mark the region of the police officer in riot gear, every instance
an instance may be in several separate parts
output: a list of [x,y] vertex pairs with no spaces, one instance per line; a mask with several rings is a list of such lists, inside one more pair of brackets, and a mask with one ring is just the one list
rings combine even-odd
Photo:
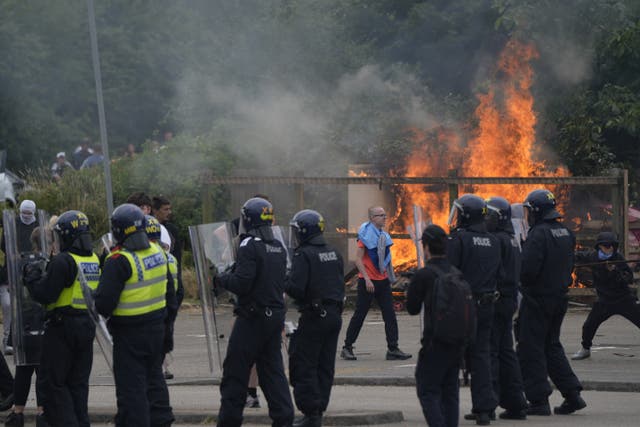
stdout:
[[73,210],[62,213],[53,228],[60,242],[60,252],[54,256],[48,264],[43,275],[38,263],[30,264],[25,268],[25,281],[33,298],[46,306],[46,319],[43,343],[43,353],[38,374],[42,379],[44,399],[43,406],[49,424],[53,426],[73,426],[86,427],[90,425],[88,411],[88,387],[93,358],[93,342],[95,335],[95,327],[88,314],[78,276],[80,267],[90,288],[96,289],[100,275],[99,260],[92,250],[92,239],[87,216],[80,211]]
[[564,398],[564,402],[554,409],[555,414],[569,414],[587,406],[580,394],[582,386],[570,366],[559,338],[561,326],[568,307],[567,290],[572,281],[571,274],[573,269],[575,240],[574,234],[557,220],[562,216],[555,208],[556,202],[554,195],[546,189],[541,189],[530,192],[523,204],[530,229],[523,246],[521,280],[521,288],[523,296],[520,308],[517,352],[521,366],[526,396],[530,403],[528,411],[529,415],[551,415],[548,398],[552,390],[547,378],[551,379]]
[[471,194],[467,194],[454,201],[449,220],[449,224],[452,230],[447,248],[447,257],[450,263],[461,271],[470,285],[476,302],[477,322],[477,331],[474,343],[470,346],[468,359],[470,364],[471,380],[472,414],[465,415],[465,419],[475,419],[477,425],[489,425],[497,403],[493,392],[491,372],[490,341],[497,283],[503,274],[499,240],[488,232],[484,221],[487,211],[486,201],[479,197]]
[[286,292],[295,300],[301,314],[297,329],[291,339],[290,347],[289,374],[296,405],[305,416],[294,423],[294,427],[317,427],[321,425],[322,415],[328,405],[334,377],[335,359],[338,338],[342,321],[341,316],[344,297],[343,260],[341,256],[332,246],[328,245],[323,235],[325,225],[323,217],[316,211],[307,209],[296,213],[290,223],[292,232],[298,242],[292,262],[292,271],[286,283]]
[[521,251],[519,242],[514,234],[514,230],[511,220],[511,206],[507,200],[501,197],[491,197],[487,202],[488,212],[486,220],[487,228],[499,241],[500,245],[503,270],[504,274],[497,284],[497,289],[500,295],[494,306],[494,313],[491,336],[491,348],[492,378],[494,389],[499,404],[506,410],[499,415],[503,419],[526,419],[527,402],[523,390],[522,377],[518,360],[514,350],[513,335],[513,317],[517,307],[517,289],[519,282],[521,262]]
[[256,197],[246,201],[241,210],[240,239],[234,271],[223,273],[215,278],[215,285],[236,294],[237,304],[234,312],[237,317],[231,333],[223,366],[223,375],[220,386],[221,404],[218,416],[218,426],[241,426],[246,398],[250,367],[256,363],[260,384],[269,406],[269,414],[273,421],[273,426],[290,426],[293,421],[293,407],[284,369],[281,351],[281,335],[284,325],[286,309],[283,296],[287,261],[285,248],[273,235],[271,227],[274,218],[272,204],[265,199]]
[[162,372],[163,348],[166,322],[175,319],[177,308],[174,284],[168,269],[167,259],[161,248],[149,242],[145,229],[145,216],[141,209],[132,204],[122,204],[114,210],[111,217],[111,229],[117,244],[106,259],[95,296],[96,309],[102,316],[109,317],[108,326],[113,338],[113,367],[115,380],[118,411],[115,420],[116,426],[170,426],[174,419],[165,380]]

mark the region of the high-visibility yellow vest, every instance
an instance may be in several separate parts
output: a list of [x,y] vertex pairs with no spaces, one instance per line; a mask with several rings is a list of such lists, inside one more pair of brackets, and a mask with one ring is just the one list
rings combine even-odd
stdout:
[[151,244],[149,248],[133,252],[125,249],[119,249],[108,255],[107,259],[116,254],[123,256],[129,261],[132,272],[130,278],[126,281],[117,306],[111,315],[116,316],[134,316],[146,314],[166,307],[167,265],[167,259],[164,253],[157,245]]
[[167,258],[169,268],[169,272],[170,272],[174,281],[174,288],[177,292],[178,286],[177,276],[178,274],[178,262],[176,258],[169,252],[165,251],[164,250],[161,245],[156,242],[151,242],[156,245],[162,250],[163,250]]
[[[78,272],[72,285],[63,289],[56,301],[46,306],[46,310],[50,311],[56,308],[70,306],[75,309],[82,309],[86,310],[87,308],[83,295]],[[90,256],[82,256],[69,252],[78,267],[79,272],[81,269],[90,289],[94,290],[97,288],[100,276],[99,259],[93,252]]]

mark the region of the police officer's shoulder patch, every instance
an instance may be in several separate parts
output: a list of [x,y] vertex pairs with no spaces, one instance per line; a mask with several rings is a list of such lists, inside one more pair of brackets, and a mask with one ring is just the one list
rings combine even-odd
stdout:
[[246,246],[248,243],[252,238],[253,237],[247,237],[240,243],[240,247]]

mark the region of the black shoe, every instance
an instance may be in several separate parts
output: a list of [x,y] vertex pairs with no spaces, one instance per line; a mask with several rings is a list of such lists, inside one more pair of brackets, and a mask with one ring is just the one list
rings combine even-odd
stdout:
[[527,415],[546,416],[551,416],[551,410],[548,401],[544,400],[544,401],[531,402],[526,410]]
[[299,419],[294,421],[293,427],[321,427],[322,423],[322,415],[305,415]]
[[580,395],[578,395],[570,398],[566,398],[560,406],[554,408],[554,413],[561,415],[567,415],[572,413],[578,410],[585,408],[587,405]]
[[21,413],[16,413],[12,411],[7,417],[5,421],[5,427],[24,427],[24,415]]
[[[465,420],[476,420],[477,418],[477,413],[468,413],[470,414],[465,414],[464,417]],[[496,420],[496,416],[495,411],[491,411],[489,414],[490,421],[491,420]]]
[[476,425],[490,425],[490,417],[489,413],[483,412],[476,414]]
[[14,395],[15,394],[11,393],[5,397],[4,396],[0,397],[0,411],[5,411],[9,409],[13,406],[14,400]]
[[340,355],[342,359],[347,360],[357,360],[357,358],[354,354],[353,351],[353,347],[348,347],[344,346],[342,350]]
[[408,359],[412,357],[412,356],[413,355],[402,352],[399,348],[394,348],[396,349],[389,349],[386,354],[386,360],[404,360]]
[[168,380],[169,379],[173,379],[174,377],[174,376],[169,370],[165,370],[163,376],[164,374],[164,378]]
[[51,427],[49,423],[46,420],[46,418],[44,414],[42,413],[36,415],[36,427]]
[[510,410],[508,409],[498,415],[500,419],[517,420],[526,420],[527,418],[527,411],[526,409],[518,410]]

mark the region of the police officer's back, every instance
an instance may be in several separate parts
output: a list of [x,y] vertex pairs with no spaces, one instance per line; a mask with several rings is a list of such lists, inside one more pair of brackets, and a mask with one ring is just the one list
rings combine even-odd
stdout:
[[526,396],[530,403],[528,414],[547,415],[551,413],[548,396],[553,392],[546,376],[549,376],[565,399],[562,405],[554,408],[555,414],[569,414],[587,406],[580,394],[582,387],[568,362],[559,337],[562,322],[568,306],[567,293],[573,271],[575,239],[574,234],[557,220],[562,217],[555,208],[556,202],[554,195],[548,190],[540,189],[530,193],[523,204],[530,228],[523,249],[521,280],[523,297],[519,315],[519,337],[517,351],[521,366]]
[[283,297],[286,268],[286,251],[282,244],[275,239],[271,227],[273,220],[273,207],[267,200],[260,198],[251,198],[243,206],[241,212],[241,232],[236,264],[233,271],[219,276],[215,279],[216,285],[237,295],[236,318],[231,334],[223,367],[223,377],[220,385],[221,403],[218,419],[219,426],[239,426],[242,422],[242,415],[246,399],[247,387],[251,365],[256,363],[260,384],[268,403],[273,425],[290,425],[293,420],[293,409],[284,369],[281,352],[281,333],[283,329],[286,310]]
[[467,194],[454,201],[449,222],[455,229],[451,233],[447,249],[447,258],[452,265],[460,270],[470,286],[476,301],[477,329],[475,340],[468,352],[471,366],[471,378],[472,414],[466,415],[467,419],[475,419],[478,425],[488,425],[490,421],[490,413],[494,411],[497,403],[493,393],[489,343],[490,339],[497,282],[503,273],[499,243],[496,237],[487,232],[484,221],[487,211],[486,202],[478,196]]
[[343,258],[332,246],[328,245],[323,235],[325,225],[323,217],[317,212],[312,210],[303,210],[295,214],[290,224],[298,243],[292,262],[292,272],[287,281],[287,293],[295,299],[301,313],[298,328],[291,339],[290,350],[290,381],[294,388],[294,396],[297,406],[305,417],[295,422],[294,427],[309,427],[321,425],[322,414],[327,408],[334,376],[335,360],[338,338],[342,322],[341,315],[344,296]]
[[173,282],[169,273],[166,257],[158,246],[150,244],[146,234],[144,213],[134,204],[122,204],[115,209],[111,218],[111,229],[117,245],[107,257],[95,296],[96,308],[101,315],[109,317],[108,325],[113,337],[113,358],[118,410],[116,417],[116,426],[148,425],[169,426],[173,420],[167,388],[162,372],[163,347],[166,317],[175,318],[177,307]]

